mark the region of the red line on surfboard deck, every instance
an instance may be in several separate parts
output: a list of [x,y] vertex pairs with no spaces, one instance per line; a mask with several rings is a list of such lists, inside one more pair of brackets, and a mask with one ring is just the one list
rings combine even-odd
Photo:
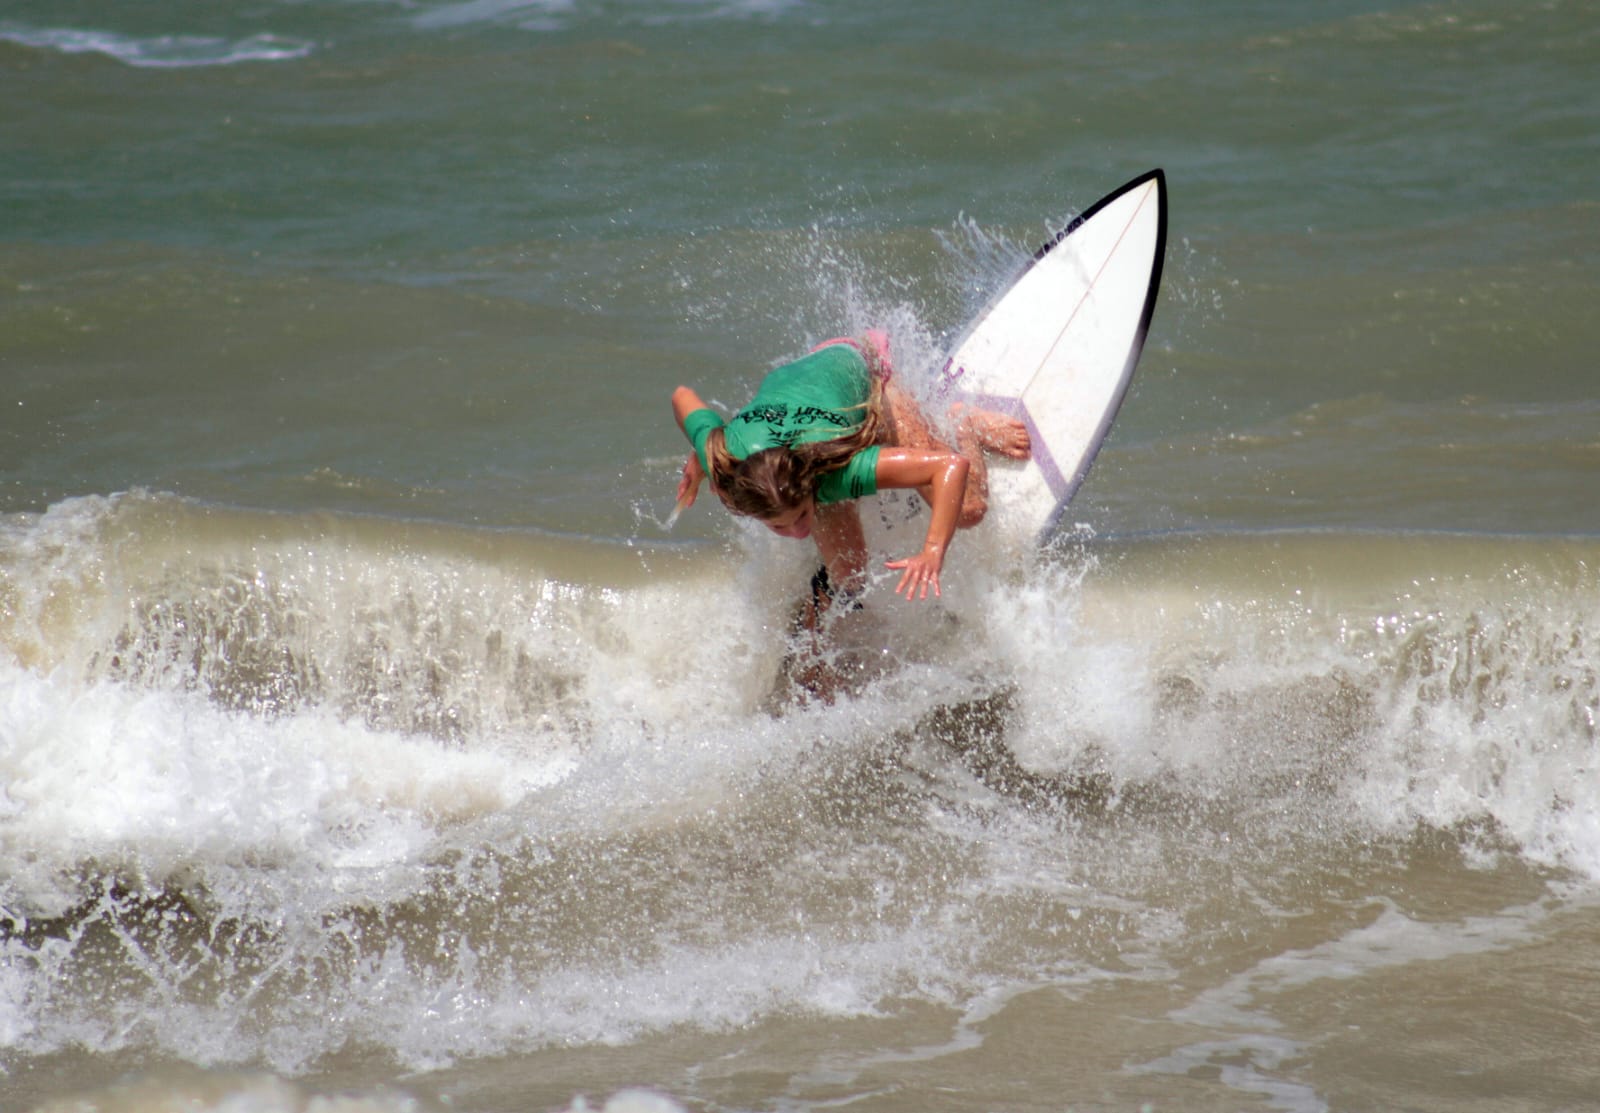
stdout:
[[[1043,364],[1060,344],[1062,338],[1099,280],[1110,261],[1144,206],[1149,191],[1147,186],[1146,197],[1141,199],[1096,273],[1063,325],[1057,337],[1040,361],[1035,371],[1023,388],[1024,393],[1030,387],[1042,370]],[[941,382],[937,391],[942,398],[958,386],[959,381],[967,372],[965,366],[955,367],[953,357],[947,360],[941,371]],[[1048,249],[1053,250],[1062,241],[1058,241]]]
[[1156,192],[1153,181],[1144,185],[1144,193],[1098,269],[1061,329],[1056,339],[1041,359],[1033,374],[1022,388],[1023,393],[1030,389],[1043,367],[1060,343],[1066,332],[1094,289],[1107,267],[1148,200]]

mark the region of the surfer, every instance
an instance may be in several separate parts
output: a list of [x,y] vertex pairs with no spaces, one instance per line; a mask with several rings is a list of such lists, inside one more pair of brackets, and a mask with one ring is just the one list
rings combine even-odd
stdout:
[[952,407],[955,447],[937,437],[920,407],[892,374],[886,333],[872,329],[862,339],[842,338],[825,342],[800,359],[774,369],[764,379],[754,399],[726,423],[690,387],[679,386],[671,397],[675,419],[692,445],[678,485],[678,506],[692,506],[704,478],[732,513],[757,518],[781,537],[814,538],[824,565],[813,585],[818,604],[825,603],[829,584],[848,593],[858,591],[865,581],[867,552],[863,527],[853,500],[887,489],[917,489],[932,511],[922,550],[909,557],[886,561],[886,567],[903,573],[894,591],[910,600],[940,594],[939,575],[954,531],[976,525],[987,512],[986,452],[1026,460],[1031,448],[1025,424],[1006,415],[959,405]]

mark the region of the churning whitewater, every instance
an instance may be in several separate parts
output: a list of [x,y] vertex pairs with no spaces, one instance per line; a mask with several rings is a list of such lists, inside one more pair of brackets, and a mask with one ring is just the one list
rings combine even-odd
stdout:
[[[895,999],[973,1010],[1010,985],[1147,977],[1183,939],[1182,920],[1240,871],[1335,859],[1428,828],[1450,833],[1468,860],[1506,855],[1600,877],[1600,833],[1577,802],[1595,789],[1597,548],[1591,543],[1284,535],[1066,544],[1020,573],[970,551],[946,588],[947,611],[907,606],[880,582],[838,632],[835,666],[861,681],[834,704],[781,702],[786,597],[795,562],[753,530],[721,551],[684,551],[358,520],[250,514],[134,492],[7,520],[0,819],[6,861],[5,1040],[29,1052],[145,1048],[210,1066],[261,1061],[294,1073],[345,1049],[382,1049],[413,1069],[550,1046],[631,1040],[686,1024],[726,1031],[794,1012],[869,1018]],[[697,644],[683,614],[719,615],[726,644]]]

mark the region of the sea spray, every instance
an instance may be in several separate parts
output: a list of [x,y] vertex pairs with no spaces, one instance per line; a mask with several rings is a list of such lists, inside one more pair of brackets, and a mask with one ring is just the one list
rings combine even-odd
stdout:
[[1381,869],[1387,846],[1440,837],[1466,858],[1600,874],[1600,845],[1581,805],[1595,770],[1594,553],[1591,543],[1436,537],[1245,536],[1075,540],[1021,562],[981,532],[962,536],[939,605],[906,604],[885,572],[870,575],[861,610],[838,617],[832,651],[858,680],[826,699],[775,704],[806,554],[748,524],[697,551],[311,516],[263,516],[136,493],[6,519],[4,661],[0,668],[0,836],[9,865],[1,892],[8,1047],[31,1055],[75,1045],[302,1072],[342,1051],[377,1051],[416,1068],[560,1045],[632,1042],[684,1025],[727,1032],[780,1016],[872,1017],[891,999],[962,1010],[1020,980],[1082,986],[1159,967],[1241,869],[1293,878],[1366,846],[1354,868]]

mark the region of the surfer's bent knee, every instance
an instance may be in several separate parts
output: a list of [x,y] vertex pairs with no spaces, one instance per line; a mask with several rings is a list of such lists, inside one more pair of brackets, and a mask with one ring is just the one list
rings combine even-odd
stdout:
[[970,529],[980,524],[986,516],[988,507],[986,500],[980,497],[965,500],[959,513],[956,524],[958,529]]

